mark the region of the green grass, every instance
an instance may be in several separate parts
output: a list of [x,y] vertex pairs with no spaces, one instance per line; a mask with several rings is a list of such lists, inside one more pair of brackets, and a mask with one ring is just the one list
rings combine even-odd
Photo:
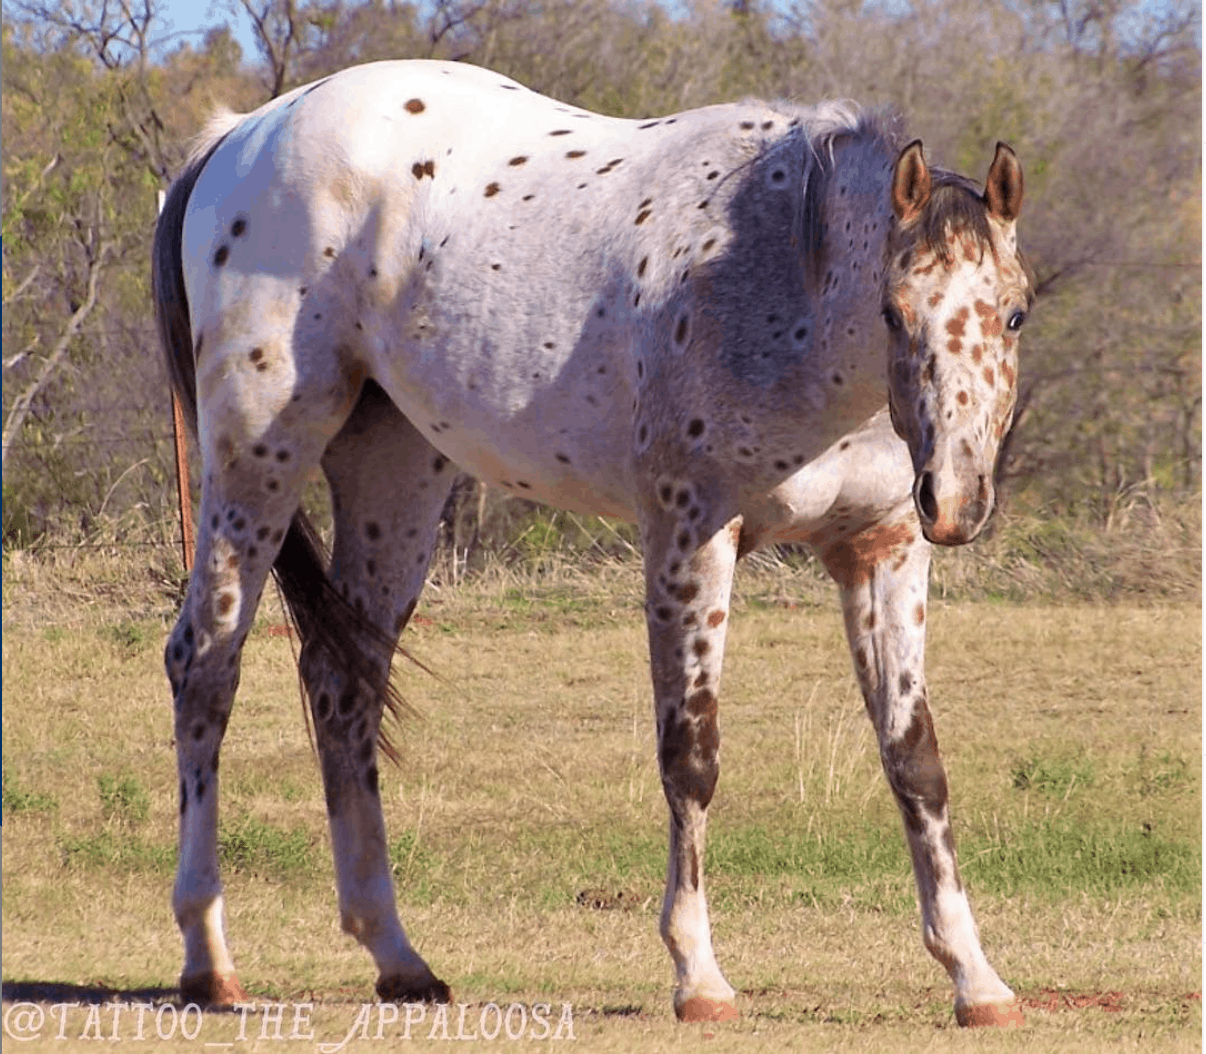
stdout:
[[99,796],[104,817],[108,820],[133,825],[141,824],[148,818],[150,810],[150,801],[140,782],[134,776],[126,775],[119,777],[108,774],[102,774],[97,779]]
[[300,825],[285,829],[245,815],[232,822],[221,824],[219,828],[219,863],[225,873],[264,876],[278,881],[299,880],[310,876],[315,867],[321,847],[311,831]]
[[[403,692],[417,712],[398,732],[403,764],[380,773],[391,863],[407,933],[464,1001],[571,1002],[583,1050],[673,1049],[700,1041],[701,1029],[675,1027],[669,1011],[670,966],[657,934],[667,830],[650,713],[639,570],[616,568],[601,576],[539,577],[525,594],[513,577],[432,592],[406,643],[440,678],[399,663]],[[930,615],[929,694],[948,771],[961,866],[990,960],[1031,1006],[1024,1036],[974,1037],[978,1047],[1007,1050],[1192,1049],[1199,1039],[1201,946],[1201,619],[1196,607],[933,602]],[[722,702],[722,777],[711,812],[706,870],[718,956],[742,996],[743,1021],[714,1033],[709,1049],[962,1050],[970,1040],[953,1031],[947,978],[922,948],[904,836],[850,670],[836,606],[792,598],[792,580],[747,574],[737,593]],[[76,992],[171,987],[180,967],[180,941],[170,910],[178,805],[170,707],[160,661],[168,618],[102,620],[91,607],[78,617],[5,632],[3,964],[9,1002],[14,981],[78,985]],[[268,608],[247,645],[239,697],[222,755],[220,846],[231,940],[242,979],[256,999],[317,1000],[316,1036],[337,1043],[372,990],[371,961],[338,927],[321,785],[299,708],[291,647],[263,630],[280,618]],[[207,1019],[205,1040],[234,1039],[223,1019]]]
[[2,772],[2,796],[3,812],[6,817],[23,812],[53,812],[57,807],[58,801],[52,794],[26,791],[21,787],[6,765]]

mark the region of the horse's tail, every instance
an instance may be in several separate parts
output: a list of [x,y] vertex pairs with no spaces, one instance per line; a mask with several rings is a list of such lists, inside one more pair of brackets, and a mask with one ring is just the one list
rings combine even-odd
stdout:
[[[389,679],[389,662],[383,667],[365,646],[366,642],[374,642],[391,654],[396,644],[341,596],[327,574],[328,555],[316,528],[302,508],[295,512],[272,569],[302,649],[312,644],[336,659],[350,677],[349,690],[359,690],[379,699],[395,717],[408,709]],[[194,352],[189,307],[184,282],[182,254],[183,223],[189,200],[202,170],[227,134],[242,121],[244,115],[221,109],[198,138],[182,173],[169,188],[155,231],[152,254],[152,292],[164,363],[190,431],[197,436],[197,403]],[[378,737],[383,753],[396,762],[398,756],[383,728]],[[309,709],[303,707],[309,727]]]
[[192,344],[191,323],[182,267],[182,236],[185,213],[194,187],[207,162],[225,137],[241,120],[243,115],[220,109],[210,120],[206,128],[197,138],[184,169],[168,190],[155,230],[152,253],[152,293],[161,346],[170,383],[176,394],[191,432],[197,434],[197,408],[195,386],[195,363]]

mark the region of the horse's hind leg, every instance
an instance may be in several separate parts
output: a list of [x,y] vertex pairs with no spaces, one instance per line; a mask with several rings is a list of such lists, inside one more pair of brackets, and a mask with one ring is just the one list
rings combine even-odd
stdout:
[[1023,1020],[1012,991],[1002,982],[985,957],[959,873],[948,811],[948,787],[927,702],[924,674],[925,623],[930,546],[922,537],[910,503],[897,521],[870,526],[857,535],[820,547],[823,560],[840,587],[847,634],[859,683],[878,738],[884,772],[898,802],[914,866],[926,948],[949,972],[956,988],[956,1015],[960,1025],[1017,1024]]
[[325,790],[342,926],[371,952],[379,972],[376,992],[385,1001],[448,1001],[448,990],[412,948],[398,918],[378,787],[377,740],[385,700],[364,686],[387,677],[394,646],[421,593],[442,506],[455,473],[450,463],[421,436],[375,384],[370,381],[346,426],[329,446],[322,463],[331,486],[335,533],[330,576],[334,586],[368,625],[346,627],[359,638],[361,652],[376,664],[376,676],[364,677],[348,667],[349,658],[314,643],[303,649],[301,665],[313,716]]
[[180,992],[185,1000],[224,1005],[244,999],[224,937],[222,890],[218,868],[217,813],[219,751],[238,683],[241,648],[252,624],[264,583],[289,529],[307,472],[317,466],[326,443],[344,421],[361,377],[345,376],[337,364],[324,362],[303,382],[293,364],[264,352],[276,346],[266,338],[261,346],[252,338],[235,347],[214,340],[199,354],[198,373],[200,439],[203,475],[196,558],[185,603],[165,650],[165,665],[173,689],[180,801],[180,851],[172,905],[186,945]]

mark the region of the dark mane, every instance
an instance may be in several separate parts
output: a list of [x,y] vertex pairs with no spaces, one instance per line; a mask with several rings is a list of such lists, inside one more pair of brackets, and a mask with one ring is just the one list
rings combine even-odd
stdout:
[[904,121],[898,111],[891,109],[864,110],[853,108],[842,112],[848,114],[847,123],[831,122],[815,130],[811,129],[805,165],[805,180],[799,237],[815,285],[826,266],[825,225],[826,201],[835,171],[835,149],[840,143],[853,142],[881,151],[890,164],[896,159],[904,139]]

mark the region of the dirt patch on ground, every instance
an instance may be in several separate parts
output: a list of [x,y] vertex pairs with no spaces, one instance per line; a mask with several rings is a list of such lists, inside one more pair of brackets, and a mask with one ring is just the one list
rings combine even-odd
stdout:
[[591,888],[580,891],[575,898],[577,905],[592,910],[617,910],[632,911],[647,905],[651,900],[650,896],[635,890],[612,890],[601,888]]

